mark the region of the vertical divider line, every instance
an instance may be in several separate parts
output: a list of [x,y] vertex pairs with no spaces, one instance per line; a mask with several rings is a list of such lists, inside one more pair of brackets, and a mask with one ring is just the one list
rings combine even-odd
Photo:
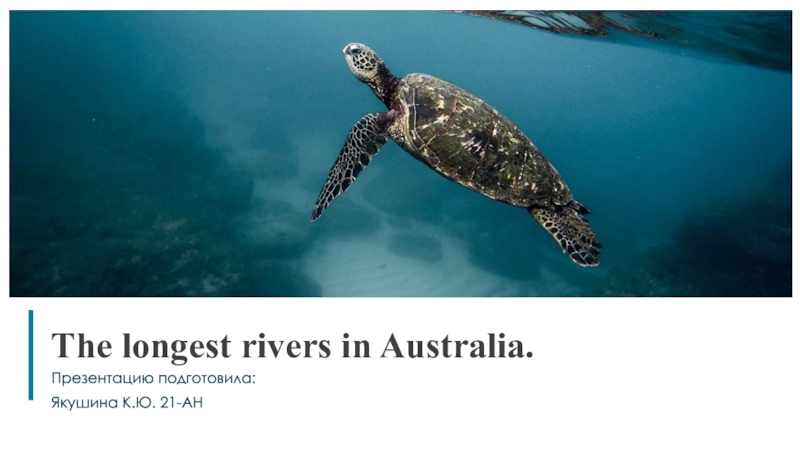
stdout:
[[28,381],[28,400],[33,400],[33,310],[29,310],[28,313]]

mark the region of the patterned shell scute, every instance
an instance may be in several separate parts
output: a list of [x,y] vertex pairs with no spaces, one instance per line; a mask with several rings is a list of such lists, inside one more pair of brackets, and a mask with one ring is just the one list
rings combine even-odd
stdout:
[[404,78],[399,87],[398,96],[406,111],[402,144],[407,151],[449,179],[491,198],[517,206],[545,206],[551,204],[565,204],[572,200],[572,195],[559,174],[530,140],[509,120],[489,105],[470,93],[448,82],[423,74],[410,74]]

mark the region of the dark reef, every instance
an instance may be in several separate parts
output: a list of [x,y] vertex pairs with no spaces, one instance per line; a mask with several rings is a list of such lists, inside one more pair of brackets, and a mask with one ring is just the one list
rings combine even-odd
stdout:
[[[11,187],[11,295],[73,295],[96,296],[121,295],[234,295],[243,293],[242,275],[243,267],[229,241],[232,235],[230,219],[249,205],[254,183],[246,173],[227,163],[220,153],[203,144],[202,129],[183,109],[171,108],[167,116],[157,116],[154,110],[145,115],[153,127],[143,126],[142,133],[119,134],[113,144],[105,141],[114,130],[101,129],[103,124],[93,125],[98,133],[78,133],[52,136],[52,142],[32,142],[14,135]],[[171,144],[160,140],[156,123],[171,122]],[[178,161],[189,157],[163,155],[169,153],[198,155],[194,162],[181,166]],[[27,145],[40,145],[46,148],[24,153]],[[148,143],[160,142],[157,154]],[[155,130],[151,140],[146,134],[151,129]]]
[[251,266],[249,275],[252,280],[252,289],[245,295],[254,296],[312,297],[323,295],[319,284],[306,274],[295,264],[280,260],[264,260],[256,263]]
[[604,285],[597,291],[589,291],[589,295],[637,296],[792,296],[791,190],[786,188],[786,174],[782,174],[780,179],[770,188],[706,202],[698,206],[682,223],[676,234],[674,243],[657,246],[626,263],[612,269]]

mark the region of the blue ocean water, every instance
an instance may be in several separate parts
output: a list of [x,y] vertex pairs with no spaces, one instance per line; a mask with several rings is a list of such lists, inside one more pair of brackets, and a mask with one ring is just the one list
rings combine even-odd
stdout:
[[[791,73],[721,60],[708,60],[602,38],[568,37],[483,18],[435,12],[12,12],[10,17],[11,295],[154,296],[571,296],[791,295]],[[349,72],[341,51],[349,42],[363,42],[377,51],[397,77],[417,71],[443,78],[479,96],[516,123],[557,168],[578,200],[592,211],[588,218],[604,247],[599,268],[582,268],[572,263],[526,211],[487,199],[439,176],[389,141],[348,192],[335,200],[318,222],[308,222],[314,203],[352,125],[367,113],[386,111],[385,106]]]

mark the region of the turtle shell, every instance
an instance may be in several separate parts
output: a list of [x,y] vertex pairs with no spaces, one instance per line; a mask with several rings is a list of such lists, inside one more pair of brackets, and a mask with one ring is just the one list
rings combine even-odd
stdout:
[[401,115],[394,138],[407,151],[447,178],[493,199],[521,207],[568,204],[573,197],[561,176],[525,134],[495,109],[474,95],[446,81],[424,74],[409,74],[399,82],[397,93]]

